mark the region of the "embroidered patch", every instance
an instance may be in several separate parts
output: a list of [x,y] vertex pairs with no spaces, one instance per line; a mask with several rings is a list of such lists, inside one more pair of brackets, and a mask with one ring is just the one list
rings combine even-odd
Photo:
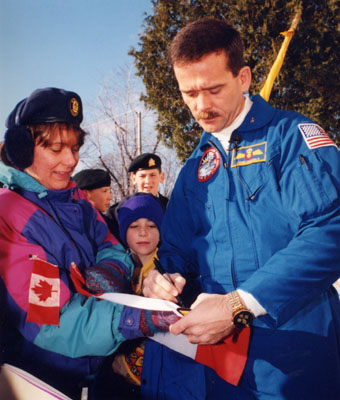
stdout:
[[302,124],[298,124],[298,127],[309,149],[313,149],[321,147],[329,146],[333,146],[337,147],[333,141],[327,134],[319,125],[312,123],[304,123]]
[[220,165],[221,160],[219,152],[214,148],[210,147],[203,154],[200,161],[198,169],[198,179],[200,182],[204,182],[211,178],[215,173],[219,167]]
[[240,147],[237,150],[233,149],[231,166],[232,168],[242,166],[248,165],[256,163],[265,162],[266,160],[266,150],[267,142],[261,142],[263,143],[255,144],[250,146]]

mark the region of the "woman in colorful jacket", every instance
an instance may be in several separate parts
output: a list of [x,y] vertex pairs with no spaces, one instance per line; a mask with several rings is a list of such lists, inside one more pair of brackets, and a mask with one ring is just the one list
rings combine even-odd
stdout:
[[[76,93],[54,88],[37,89],[27,98],[19,102],[7,119],[7,129],[1,152],[0,181],[4,187],[0,189],[0,297],[2,314],[6,316],[5,328],[7,340],[1,362],[11,363],[35,375],[74,399],[80,398],[81,388],[93,382],[92,388],[99,387],[95,384],[104,364],[105,357],[111,355],[124,340],[142,336],[148,336],[159,330],[167,330],[175,314],[137,310],[77,293],[74,277],[79,277],[86,270],[97,269],[116,292],[128,292],[133,268],[130,258],[108,229],[101,216],[95,210],[70,178],[78,162],[80,148],[84,141],[85,133],[80,126],[82,119],[82,105],[80,97]],[[115,398],[112,392],[106,395],[94,393],[91,398]],[[1,340],[5,340],[2,331]]]

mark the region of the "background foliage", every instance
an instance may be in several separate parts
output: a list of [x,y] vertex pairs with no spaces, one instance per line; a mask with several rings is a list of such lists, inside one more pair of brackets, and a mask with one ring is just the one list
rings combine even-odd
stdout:
[[139,49],[132,48],[129,54],[134,57],[138,74],[143,80],[147,92],[141,98],[147,106],[157,113],[156,128],[160,139],[167,145],[175,148],[179,159],[183,161],[189,156],[200,137],[201,129],[193,119],[181,99],[173,73],[167,61],[167,47],[177,31],[189,22],[205,16],[213,16],[223,18],[240,30],[245,46],[246,61],[253,71],[253,82],[250,90],[251,94],[259,93],[284,39],[280,32],[288,30],[296,12],[301,12],[301,19],[287,52],[284,64],[273,88],[269,102],[276,107],[298,111],[310,117],[320,124],[336,141],[340,146],[340,81],[339,76],[340,54],[340,0],[334,0],[153,0],[153,14],[145,16],[144,25],[144,33],[140,34]]

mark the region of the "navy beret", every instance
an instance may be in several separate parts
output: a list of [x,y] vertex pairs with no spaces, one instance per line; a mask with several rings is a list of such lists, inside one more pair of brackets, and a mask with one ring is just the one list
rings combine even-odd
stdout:
[[24,169],[31,165],[33,161],[35,144],[30,130],[26,125],[31,125],[49,123],[68,123],[77,126],[79,126],[83,118],[81,98],[76,93],[56,88],[36,89],[30,96],[20,101],[8,117],[6,121],[7,130],[4,136],[4,145],[6,157],[10,163],[20,169]]
[[91,190],[103,187],[110,186],[111,180],[109,173],[105,170],[99,169],[86,169],[79,172],[73,176],[73,178],[79,188],[85,190]]
[[151,153],[144,153],[135,158],[131,163],[129,167],[128,172],[135,172],[141,169],[144,170],[158,168],[156,169],[161,169],[161,161],[160,157],[155,154]]
[[131,223],[141,218],[145,218],[154,222],[160,233],[161,225],[164,213],[162,206],[156,197],[151,194],[138,192],[123,199],[118,205],[116,210],[120,234],[121,239],[126,246],[126,232]]
[[19,126],[44,123],[70,123],[79,126],[83,118],[82,103],[79,95],[74,92],[67,91],[62,89],[54,88],[46,88],[42,89],[37,89],[28,97],[19,102],[7,118],[6,124],[7,128],[11,128],[15,126]]

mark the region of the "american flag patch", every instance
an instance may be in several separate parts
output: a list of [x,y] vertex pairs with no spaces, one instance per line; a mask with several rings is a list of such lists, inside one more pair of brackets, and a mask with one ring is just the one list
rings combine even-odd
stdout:
[[327,134],[319,125],[312,123],[304,123],[302,124],[298,124],[298,127],[309,149],[313,149],[321,147],[329,146],[333,146],[337,147],[333,141]]

